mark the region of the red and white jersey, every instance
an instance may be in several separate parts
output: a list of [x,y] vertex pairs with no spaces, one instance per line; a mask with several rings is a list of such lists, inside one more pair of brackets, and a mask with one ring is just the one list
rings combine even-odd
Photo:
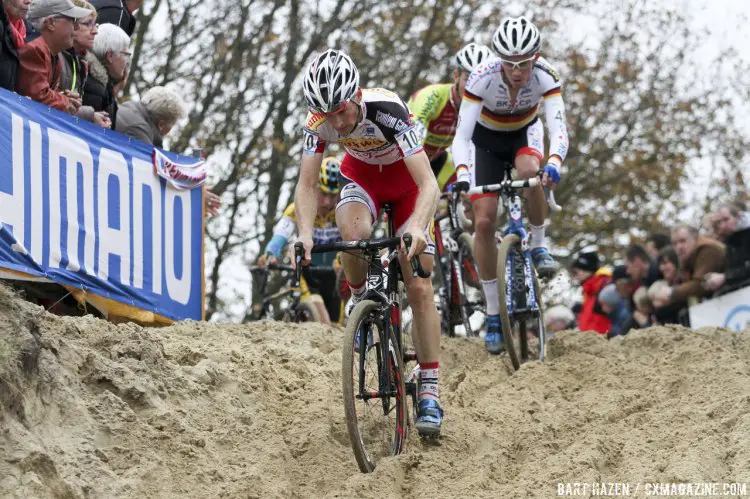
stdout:
[[304,131],[303,154],[312,155],[324,152],[328,143],[337,143],[344,147],[350,155],[366,163],[374,165],[384,165],[391,164],[422,151],[422,144],[413,123],[412,117],[408,107],[396,94],[384,89],[374,88],[362,90],[361,100],[362,118],[351,133],[344,135],[338,133],[326,120],[325,115],[318,113],[308,113]]

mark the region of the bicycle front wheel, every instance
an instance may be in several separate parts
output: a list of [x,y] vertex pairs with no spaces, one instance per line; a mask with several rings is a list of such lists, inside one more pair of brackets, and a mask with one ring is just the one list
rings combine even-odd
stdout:
[[404,364],[393,330],[379,304],[371,300],[364,300],[355,307],[347,323],[342,360],[342,389],[348,432],[355,457],[361,471],[365,473],[371,472],[382,458],[401,453],[406,435],[407,402],[404,381]]
[[[541,290],[536,275],[532,269],[531,282],[534,287],[534,293],[537,311],[532,311],[532,306],[527,302],[530,295],[526,277],[527,273],[526,263],[521,248],[519,235],[509,234],[503,238],[498,251],[498,261],[497,268],[500,309],[504,341],[507,353],[515,370],[519,370],[521,364],[531,359],[544,360],[546,346],[541,297]],[[537,331],[537,336],[531,335],[527,327],[527,320],[531,320]]]

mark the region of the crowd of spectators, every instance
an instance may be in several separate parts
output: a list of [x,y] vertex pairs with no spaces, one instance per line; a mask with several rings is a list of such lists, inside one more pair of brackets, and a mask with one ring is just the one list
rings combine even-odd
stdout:
[[545,316],[548,328],[551,332],[576,328],[582,331],[595,331],[610,337],[627,334],[631,329],[648,327],[654,325],[677,324],[689,326],[688,307],[696,303],[750,285],[750,212],[738,202],[719,205],[717,210],[703,217],[700,229],[683,224],[673,227],[670,234],[652,233],[643,244],[632,244],[624,250],[624,263],[617,265],[605,265],[596,251],[582,252],[575,256],[570,270],[573,281],[581,286],[583,300],[571,309],[561,305],[549,308]]
[[[7,0],[0,0],[0,87],[106,128],[112,129],[156,147],[162,147],[164,138],[179,120],[185,117],[185,104],[179,94],[165,87],[155,87],[148,90],[139,101],[118,102],[118,97],[129,75],[131,54],[131,38],[136,26],[135,12],[142,6],[142,0]],[[206,190],[206,213],[210,216],[218,213],[221,198]]]

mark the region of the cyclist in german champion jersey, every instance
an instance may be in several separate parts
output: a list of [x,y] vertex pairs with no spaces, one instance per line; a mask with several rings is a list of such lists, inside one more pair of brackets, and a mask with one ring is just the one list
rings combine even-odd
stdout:
[[[541,38],[538,29],[524,17],[504,19],[494,34],[492,44],[499,57],[477,67],[469,77],[460,111],[459,122],[452,150],[457,167],[456,189],[468,189],[471,183],[477,186],[497,183],[503,180],[504,172],[500,162],[512,162],[520,179],[527,179],[536,175],[544,158],[544,130],[538,116],[539,103],[544,102],[545,117],[550,137],[550,154],[545,165],[541,184],[553,189],[560,180],[560,168],[569,148],[560,76],[539,54]],[[488,330],[484,345],[492,354],[502,351],[503,340],[500,325],[496,267],[497,252],[495,236],[498,201],[497,193],[472,197],[475,222],[475,255],[487,302]],[[547,207],[542,185],[526,191],[531,234],[531,257],[540,276],[552,276],[558,269],[558,264],[552,259],[546,246],[544,225]],[[470,170],[473,166],[473,179]]]
[[[418,254],[425,271],[433,269],[435,248],[429,232],[439,196],[438,187],[430,168],[429,161],[416,134],[408,107],[396,94],[382,89],[360,89],[358,70],[349,56],[338,50],[329,50],[316,56],[307,69],[303,85],[306,99],[310,109],[304,129],[303,157],[295,197],[298,216],[299,236],[305,247],[305,261],[310,261],[315,200],[315,183],[318,169],[328,143],[338,143],[347,150],[341,165],[342,184],[341,197],[336,209],[337,224],[345,241],[371,238],[372,227],[382,205],[387,202],[393,207],[392,216],[398,234],[410,233],[413,241],[407,256],[402,250],[401,261],[402,268],[410,268],[409,259]],[[414,342],[420,368],[418,413],[415,425],[421,435],[439,435],[443,415],[438,396],[438,363],[440,344],[440,324],[430,279],[414,278],[411,272],[403,272],[409,303],[414,312]],[[362,297],[366,289],[367,263],[353,255],[342,254],[342,263],[355,303]]]
[[408,106],[415,119],[415,125],[429,159],[440,190],[444,191],[447,185],[455,180],[455,169],[453,160],[449,149],[455,136],[459,109],[468,77],[475,67],[493,55],[488,47],[471,42],[461,49],[450,61],[453,68],[453,83],[438,84],[430,85],[414,93],[408,102]]
[[[337,242],[341,240],[340,232],[336,224],[334,209],[337,203],[340,189],[339,178],[340,162],[334,157],[327,157],[321,163],[316,193],[316,205],[312,236],[314,243],[319,244]],[[318,306],[323,323],[338,322],[341,309],[341,301],[335,272],[313,276],[306,272],[303,275],[308,287],[323,298],[323,307],[319,301],[314,304]],[[284,211],[283,215],[274,228],[272,237],[258,260],[258,264],[275,263],[281,258],[284,248],[297,231],[298,219],[295,204],[291,203]],[[334,267],[335,253],[322,253],[313,255],[312,264],[317,267]]]

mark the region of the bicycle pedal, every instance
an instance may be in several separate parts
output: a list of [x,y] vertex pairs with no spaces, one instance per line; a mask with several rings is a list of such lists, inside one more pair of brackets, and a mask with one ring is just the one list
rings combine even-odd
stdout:
[[411,350],[404,352],[403,358],[404,362],[409,362],[418,360],[417,359],[416,352],[412,350]]

